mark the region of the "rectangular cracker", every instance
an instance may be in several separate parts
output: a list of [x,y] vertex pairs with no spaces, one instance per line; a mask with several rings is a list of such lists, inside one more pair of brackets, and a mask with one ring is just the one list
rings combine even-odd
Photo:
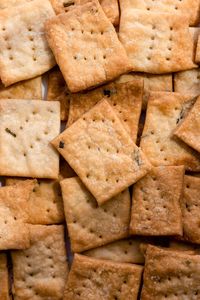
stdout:
[[146,255],[145,259],[144,282],[141,297],[141,299],[145,300],[150,299],[159,300],[167,298],[168,299],[199,299],[200,289],[199,285],[200,269],[200,255],[191,255],[184,251],[168,250],[157,248],[149,245]]
[[0,187],[0,250],[13,249],[24,249],[30,246],[28,223],[29,219],[28,210],[28,201],[32,190],[35,184],[31,181],[26,182],[22,183],[15,186],[4,187]]
[[148,174],[134,185],[132,200],[132,208],[130,228],[131,234],[152,236],[182,235],[182,219],[180,203],[180,199],[182,195],[184,170],[184,167],[180,166],[163,166],[154,168]]
[[121,9],[121,17],[119,33],[119,38],[125,48],[131,63],[132,71],[137,71],[158,74],[175,72],[195,68],[196,66],[193,61],[193,47],[192,38],[189,31],[187,20],[184,16],[178,15],[174,15],[167,13],[155,12],[139,10],[134,9],[134,4],[130,1],[128,5],[122,4]]
[[60,111],[59,102],[46,101],[2,99],[0,102],[0,155],[2,159],[0,161],[0,175],[9,176],[13,176],[47,178],[57,178],[59,170],[59,157],[49,142],[60,133]]
[[65,216],[73,252],[80,252],[103,245],[108,243],[128,236],[128,231],[130,219],[130,195],[128,189],[127,189],[100,207],[98,207],[96,200],[85,187],[78,177],[66,179],[60,182],[61,186],[64,205]]
[[173,90],[173,85],[172,74],[166,74],[160,75],[140,73],[131,73],[129,74],[120,76],[118,81],[122,83],[125,82],[135,80],[141,80],[141,78],[144,82],[144,89],[143,96],[142,109],[146,111],[150,91],[165,91],[172,92]]
[[198,24],[200,19],[199,18],[200,4],[199,0],[183,0],[185,1],[179,0],[147,0],[119,0],[122,9],[125,7],[130,7],[130,5],[136,9],[139,9],[147,12],[150,11],[162,13],[169,13],[172,15],[176,15],[177,13],[181,15],[187,19],[189,19],[189,25],[196,25]]
[[183,221],[184,239],[188,241],[193,243],[200,244],[200,230],[199,226],[200,222],[200,202],[199,198],[200,186],[200,178],[191,176],[185,176],[184,179],[184,191],[183,196],[181,200],[181,207],[182,209]]
[[157,92],[151,92],[150,95],[147,111],[144,129],[142,134],[140,146],[143,151],[154,166],[167,165],[185,165],[186,170],[195,171],[200,171],[200,155],[180,140],[174,137],[173,133],[177,125],[187,112],[189,108],[193,105],[194,99],[177,93]]
[[68,279],[65,290],[63,300],[92,300],[96,299],[101,300],[120,299],[133,300],[137,300],[141,280],[142,272],[143,268],[140,266],[129,264],[118,263],[104,260],[100,260],[92,258],[77,254],[75,254],[74,260],[72,266]]
[[0,255],[0,299],[3,300],[10,300],[9,293],[9,282],[8,273],[7,262],[7,258],[6,253],[1,252]]
[[141,150],[134,144],[126,130],[117,116],[114,110],[109,104],[105,98],[96,105],[51,142],[54,146],[67,161],[89,190],[97,200],[99,204],[104,203],[122,191],[145,175],[150,170],[151,166]]
[[2,81],[5,86],[8,86],[19,81],[29,79],[42,74],[49,70],[55,65],[55,61],[44,35],[44,22],[55,15],[52,7],[48,0],[33,0],[35,1],[28,2],[23,5],[8,8],[0,11],[0,25],[1,29],[0,36],[0,46],[1,50],[0,57],[0,76]]
[[60,101],[61,113],[61,120],[63,121],[67,121],[69,112],[69,107],[70,97],[71,99],[70,93],[66,85],[66,83],[62,75],[62,74],[58,68],[56,68],[49,72],[48,80],[47,99],[50,100],[55,101]]
[[116,83],[114,82],[107,85],[102,86],[93,90],[83,93],[72,94],[71,97],[69,115],[67,126],[69,126],[73,123],[96,104],[100,100],[104,97],[107,97],[108,102],[114,108],[117,115],[123,124],[125,128],[130,135],[134,142],[136,142],[138,129],[138,125],[141,112],[142,101],[143,91],[143,83],[142,79],[135,79],[130,82],[122,83]]
[[64,290],[65,283],[68,272],[67,260],[64,237],[64,227],[61,225],[53,225],[49,226],[41,225],[29,225],[30,229],[31,245],[29,249],[22,251],[11,251],[13,266],[13,276],[14,274],[13,292],[15,299],[25,300],[30,299],[62,299]]
[[37,100],[42,99],[42,79],[40,76],[29,80],[17,83],[9,87],[5,88],[3,84],[1,82],[0,85],[0,99],[33,99]]
[[130,70],[129,61],[125,49],[119,41],[114,28],[105,15],[101,7],[97,1],[92,0],[84,5],[77,6],[72,10],[65,14],[61,14],[46,22],[46,31],[49,44],[53,52],[70,91],[73,92],[77,92],[84,90],[111,80],[122,74]]
[[197,151],[200,152],[200,138],[199,134],[200,130],[200,98],[199,96],[194,105],[182,121],[179,126],[175,129],[174,134],[177,137],[183,141],[188,145]]
[[[35,183],[28,202],[29,219],[29,223],[34,224],[48,225],[49,224],[58,224],[64,222],[64,214],[62,198],[59,181],[57,180],[40,180],[38,179]],[[6,178],[6,186],[12,186],[22,182],[27,179],[17,178]]]
[[174,75],[174,88],[175,92],[177,92],[181,93],[185,95],[192,96],[196,97],[196,96],[200,95],[200,68],[196,68],[198,69],[194,69],[176,73]]

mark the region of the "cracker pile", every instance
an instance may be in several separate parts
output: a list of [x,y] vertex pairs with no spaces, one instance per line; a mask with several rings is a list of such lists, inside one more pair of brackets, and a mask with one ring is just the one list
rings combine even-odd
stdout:
[[200,0],[0,0],[0,206],[0,300],[200,300],[200,67]]

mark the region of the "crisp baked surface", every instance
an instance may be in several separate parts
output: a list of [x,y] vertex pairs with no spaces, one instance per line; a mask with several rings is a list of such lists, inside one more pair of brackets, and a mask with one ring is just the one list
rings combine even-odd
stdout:
[[103,205],[99,207],[95,199],[83,185],[78,177],[61,180],[61,186],[63,198],[65,215],[73,252],[80,252],[106,244],[112,241],[127,237],[129,232],[130,212],[130,206],[131,204],[129,191],[127,189]]
[[7,265],[7,257],[6,253],[1,252],[0,255],[0,299],[3,300],[8,300],[10,299],[9,292],[9,277]]
[[47,101],[2,99],[0,102],[0,138],[1,142],[0,147],[0,155],[2,159],[0,161],[0,175],[11,176],[33,177],[44,178],[57,178],[59,170],[59,159],[58,155],[50,144],[50,142],[55,136],[59,134],[60,126],[60,108],[58,102]]
[[61,225],[53,225],[49,226],[41,225],[29,225],[31,243],[29,249],[21,251],[11,251],[13,267],[13,292],[15,299],[20,300],[34,299],[38,300],[43,299],[51,299],[62,300],[64,288],[68,272],[68,268],[64,238],[64,227]]
[[141,178],[150,170],[151,166],[142,151],[135,145],[113,109],[105,98],[85,114],[56,138],[51,142],[55,147],[67,161],[99,203],[101,204],[107,201]]
[[[73,262],[71,271],[69,275],[65,291],[63,300],[84,300],[86,299],[91,300],[96,299],[103,300],[107,300],[113,298],[125,299],[130,300],[137,300],[142,271],[143,267],[131,264],[114,263],[109,261],[103,260],[94,259],[80,255],[76,254]],[[103,287],[100,290],[99,286]]]
[[84,5],[81,5],[71,10],[66,14],[61,14],[50,20],[46,23],[46,27],[47,39],[69,88],[71,92],[78,92],[92,87],[113,79],[118,76],[130,70],[129,61],[125,50],[119,41],[114,28],[110,22],[106,17],[101,7],[96,1],[92,0]]
[[0,11],[0,26],[2,29],[0,33],[0,46],[1,50],[0,57],[0,69],[1,79],[4,85],[8,86],[19,81],[29,79],[42,74],[50,69],[55,65],[55,61],[50,49],[44,36],[44,24],[46,20],[54,16],[53,8],[48,0],[36,0],[27,2],[23,5],[19,5],[14,7],[9,7]]
[[174,88],[175,92],[181,93],[185,95],[191,96],[195,96],[193,97],[200,95],[200,69],[198,68],[196,69],[194,69],[181,72],[175,73],[174,78]]

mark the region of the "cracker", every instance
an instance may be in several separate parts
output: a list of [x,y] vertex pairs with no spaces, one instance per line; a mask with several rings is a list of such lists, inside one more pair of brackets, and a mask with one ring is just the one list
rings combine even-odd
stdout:
[[199,36],[196,49],[196,54],[195,61],[196,63],[200,63],[200,34]]
[[168,299],[198,299],[200,292],[199,282],[200,272],[200,255],[191,255],[183,251],[168,250],[160,249],[149,245],[145,259],[144,283],[142,291],[141,299],[150,299],[159,300],[167,298]]
[[[63,204],[59,181],[55,180],[37,180],[34,186],[29,199],[28,203],[29,219],[29,223],[34,224],[39,224],[43,225],[63,223],[64,219]],[[14,185],[23,182],[27,179],[15,178],[6,178],[6,185],[11,186],[9,185]]]
[[61,72],[57,69],[53,69],[49,74],[48,82],[47,99],[50,100],[56,101],[60,101],[61,111],[61,120],[63,121],[67,121],[69,112],[69,106],[70,98],[71,98],[69,90],[68,90],[64,79]]
[[99,259],[103,259],[110,260],[123,263],[128,263],[143,264],[144,262],[144,257],[141,252],[140,250],[140,246],[144,239],[140,238],[128,238],[130,239],[125,239],[113,242],[109,244],[93,249],[84,252],[84,256],[85,255]]
[[48,42],[55,56],[57,62],[71,92],[77,92],[84,90],[111,80],[120,75],[130,70],[129,61],[125,50],[119,41],[114,28],[105,15],[101,7],[97,2],[92,0],[92,1],[84,5],[78,6],[66,14],[62,14],[46,22],[46,29]]
[[30,242],[29,237],[28,223],[29,219],[28,212],[28,201],[29,197],[34,185],[33,181],[27,181],[19,185],[7,187],[0,187],[0,250],[13,249],[24,249],[28,247]]
[[200,95],[200,68],[197,69],[189,70],[181,72],[175,73],[174,76],[174,88],[175,92],[177,92],[190,96],[195,96],[193,97]]
[[144,82],[144,88],[143,97],[142,110],[146,110],[149,97],[150,91],[167,91],[172,92],[173,90],[173,85],[172,74],[167,74],[159,75],[140,73],[133,73],[129,74],[120,76],[119,81],[120,82],[125,82],[135,80],[141,80],[141,78]]
[[200,28],[198,27],[189,27],[189,31],[191,36],[192,36],[193,44],[193,60],[195,61],[196,50],[198,41],[198,37],[200,33]]
[[195,251],[192,253],[198,253],[199,249],[200,251],[200,247],[199,245],[191,244],[192,243],[179,242],[172,240],[171,242],[170,240],[169,247],[175,249],[173,250],[188,251],[192,251],[190,252]]
[[143,81],[140,79],[135,79],[130,82],[122,83],[116,83],[114,82],[109,84],[84,93],[73,94],[71,97],[70,106],[68,125],[69,126],[97,103],[103,97],[107,97],[110,105],[113,106],[117,115],[123,124],[125,128],[132,138],[135,143],[136,141],[138,129],[138,125],[141,111],[143,90]]
[[182,220],[180,202],[180,198],[182,194],[184,168],[181,166],[165,166],[161,167],[155,167],[143,178],[134,185],[132,201],[132,209],[130,229],[131,234],[154,236],[182,235]]
[[199,226],[200,222],[200,202],[199,198],[200,184],[200,178],[191,176],[185,176],[184,179],[184,191],[183,196],[181,200],[181,205],[183,218],[183,222],[184,238],[186,240],[195,243],[200,244],[200,230]]
[[65,215],[67,222],[68,230],[70,238],[72,250],[75,252],[80,252],[103,245],[105,244],[128,236],[128,231],[130,219],[130,195],[128,189],[118,195],[100,207],[98,207],[97,203],[93,196],[89,192],[82,183],[78,177],[71,178],[60,181],[64,205]]
[[91,300],[95,299],[102,300],[117,299],[136,300],[138,295],[140,284],[143,267],[139,266],[130,264],[116,263],[109,261],[96,259],[77,254],[75,256],[70,273],[68,279],[65,291],[63,300]]
[[39,225],[30,225],[30,229],[31,245],[29,249],[22,251],[14,251],[11,253],[12,257],[14,278],[13,291],[15,299],[25,300],[30,299],[57,299],[62,300],[63,298],[64,287],[68,271],[66,252],[64,238],[64,227],[61,225],[53,225],[49,226]]
[[184,116],[187,111],[193,104],[194,100],[177,93],[157,92],[151,92],[148,104],[147,113],[143,133],[141,139],[141,148],[151,162],[154,166],[167,165],[185,165],[186,170],[195,171],[200,171],[200,155],[180,140],[173,136],[173,132],[180,121]]
[[25,2],[30,2],[34,0],[0,0],[0,9],[4,9],[10,7],[16,6],[19,5],[27,3]]
[[130,7],[143,10],[145,12],[154,11],[152,12],[165,13],[169,13],[172,15],[181,14],[184,18],[189,19],[189,25],[197,25],[199,22],[199,14],[200,4],[199,0],[183,0],[185,1],[179,0],[153,0],[155,1],[147,0],[120,0],[121,9],[128,7]]
[[184,16],[168,14],[167,13],[143,11],[134,9],[134,4],[130,1],[127,6],[122,0],[120,28],[119,31],[119,38],[125,48],[131,63],[132,71],[138,71],[156,74],[168,73],[195,68],[196,66],[193,62],[193,47],[192,38],[189,32],[187,21]]
[[55,147],[67,161],[89,190],[97,200],[99,204],[104,203],[144,176],[149,171],[151,167],[148,161],[139,148],[133,142],[125,129],[116,115],[114,110],[105,99],[95,106],[56,138],[51,142]]
[[2,99],[0,102],[0,155],[2,159],[0,161],[0,175],[9,176],[34,177],[43,178],[57,178],[59,169],[59,157],[49,142],[60,133],[60,116],[59,103],[50,101],[24,100]]
[[22,82],[17,83],[9,87],[5,88],[1,82],[0,84],[0,99],[35,99],[37,100],[42,99],[42,79],[41,77],[37,77],[37,78],[32,79]]
[[7,258],[6,253],[1,252],[0,255],[0,299],[3,300],[8,300],[10,299],[9,294],[9,286],[8,273],[7,262]]
[[1,50],[0,57],[0,76],[2,81],[5,86],[8,86],[19,81],[29,79],[42,74],[47,71],[55,65],[55,61],[44,35],[44,22],[55,15],[52,7],[48,0],[33,0],[35,1],[28,2],[23,5],[8,8],[0,11],[0,26],[1,30],[0,35],[0,46]]
[[191,147],[200,152],[200,138],[199,134],[200,128],[200,119],[199,121],[200,113],[200,97],[198,97],[198,98],[194,105],[180,124],[174,131],[174,135],[179,138]]

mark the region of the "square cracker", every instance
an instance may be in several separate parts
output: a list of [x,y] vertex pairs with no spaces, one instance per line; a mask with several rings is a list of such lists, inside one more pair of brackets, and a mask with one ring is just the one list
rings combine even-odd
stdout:
[[29,80],[17,83],[9,87],[5,88],[3,84],[1,82],[0,85],[0,99],[35,99],[37,100],[42,99],[42,79],[41,77],[37,77]]
[[65,289],[64,296],[63,300],[92,300],[96,299],[101,300],[120,299],[133,300],[137,300],[141,280],[142,272],[143,268],[140,266],[129,264],[118,263],[104,260],[100,260],[92,258],[77,254],[75,254],[74,260],[72,266]]
[[199,152],[200,152],[200,138],[199,134],[200,130],[200,97],[198,97],[198,98],[194,105],[190,110],[186,116],[182,121],[179,126],[175,129],[174,134],[175,136],[179,138],[183,141],[188,145],[193,148]]
[[134,185],[132,200],[132,208],[130,228],[131,234],[153,236],[182,235],[182,219],[180,203],[180,198],[182,194],[184,167],[180,166],[165,166],[161,167],[155,167],[143,178]]
[[106,97],[110,105],[113,106],[117,115],[123,124],[125,128],[130,135],[134,142],[136,142],[138,129],[138,125],[141,112],[142,101],[143,91],[143,83],[142,79],[135,79],[130,82],[122,83],[116,83],[114,82],[97,88],[93,90],[82,93],[73,94],[71,97],[69,114],[68,127],[77,120],[83,114],[93,107],[102,97]]
[[44,22],[55,15],[52,7],[48,0],[33,0],[35,1],[28,2],[23,5],[8,8],[0,11],[0,26],[1,30],[0,35],[0,46],[1,50],[0,57],[0,76],[3,83],[6,86],[10,85],[19,81],[29,79],[42,74],[47,71],[55,65],[55,61],[44,35]]
[[96,105],[51,142],[55,147],[67,161],[89,190],[97,200],[100,205],[125,189],[145,175],[150,170],[151,166],[141,150],[136,146],[118,118],[114,110],[105,99]]
[[0,250],[13,249],[24,249],[30,246],[28,223],[29,219],[28,210],[28,202],[30,195],[34,185],[33,181],[28,181],[15,186],[3,187],[0,188]]
[[130,70],[129,61],[125,49],[119,41],[114,28],[107,18],[98,2],[92,0],[86,4],[78,6],[67,13],[59,15],[46,22],[46,29],[48,42],[55,56],[57,62],[71,92],[76,92],[87,89],[111,80],[120,75]]
[[66,85],[66,83],[63,77],[61,72],[57,69],[53,69],[53,70],[49,72],[48,81],[47,99],[50,100],[56,101],[60,101],[61,111],[61,120],[63,121],[67,121],[69,112],[69,107],[70,97],[71,99],[70,93]]
[[181,72],[175,73],[174,76],[174,88],[175,92],[177,92],[190,96],[195,96],[193,97],[200,95],[200,68],[197,69],[189,70]]
[[1,252],[0,255],[0,299],[3,300],[10,300],[9,293],[9,282],[8,273],[7,262],[7,258],[6,253]]
[[[29,219],[29,223],[34,224],[39,224],[43,225],[63,223],[64,219],[64,214],[62,198],[59,181],[57,180],[41,180],[36,180],[28,202]],[[27,179],[17,178],[6,178],[6,185],[8,186],[17,184],[23,182]]]
[[49,226],[41,225],[30,225],[30,230],[31,244],[29,249],[22,251],[12,251],[13,273],[14,277],[13,292],[15,299],[25,300],[30,299],[35,299],[39,300],[46,299],[55,299],[62,300],[63,298],[64,287],[68,272],[67,258],[66,253],[64,237],[64,227],[61,225],[53,225]]
[[100,207],[99,208],[96,201],[94,198],[82,183],[78,177],[61,180],[61,186],[66,220],[71,243],[72,250],[75,252],[80,252],[103,245],[112,241],[120,239],[128,236],[128,231],[130,219],[130,195],[128,189],[127,189]]
[[195,100],[177,93],[157,92],[151,92],[148,104],[146,117],[144,129],[142,134],[140,146],[143,151],[154,166],[167,165],[185,165],[186,170],[195,171],[200,171],[200,155],[195,151],[173,135],[173,132],[177,125],[193,104]]
[[0,175],[9,176],[35,177],[44,178],[57,178],[59,169],[59,157],[50,143],[53,138],[59,134],[60,128],[60,111],[58,102],[47,101],[2,99],[0,102],[0,165]]
[[179,0],[131,0],[119,0],[122,9],[125,7],[131,7],[136,9],[140,9],[147,12],[151,11],[155,12],[164,13],[169,13],[173,15],[180,14],[187,19],[189,19],[189,25],[197,25],[199,22],[199,18],[200,4],[199,0],[183,0],[185,1]]
[[184,191],[183,196],[181,200],[181,204],[183,219],[183,223],[184,239],[193,243],[195,243],[200,244],[200,230],[199,226],[200,222],[200,201],[199,197],[200,187],[200,178],[191,176],[185,176],[184,179]]
[[187,21],[184,16],[170,14],[158,12],[150,12],[135,9],[132,3],[126,6],[122,5],[120,26],[119,33],[119,38],[125,48],[131,63],[132,71],[138,71],[156,74],[168,73],[195,68],[196,66],[193,61],[193,45],[192,38],[189,31]]
[[145,259],[144,282],[141,297],[142,300],[151,300],[149,299],[159,300],[170,299],[168,300],[177,299],[192,299],[196,300],[199,299],[200,289],[199,283],[200,275],[200,255],[191,255],[184,251],[174,250],[167,250],[158,248],[153,246],[148,246]]
[[172,92],[173,90],[173,85],[172,74],[165,74],[159,75],[144,73],[131,73],[129,74],[121,75],[118,80],[119,83],[128,82],[134,80],[140,80],[142,79],[144,83],[144,90],[143,95],[142,110],[146,110],[149,97],[150,91],[167,91]]

